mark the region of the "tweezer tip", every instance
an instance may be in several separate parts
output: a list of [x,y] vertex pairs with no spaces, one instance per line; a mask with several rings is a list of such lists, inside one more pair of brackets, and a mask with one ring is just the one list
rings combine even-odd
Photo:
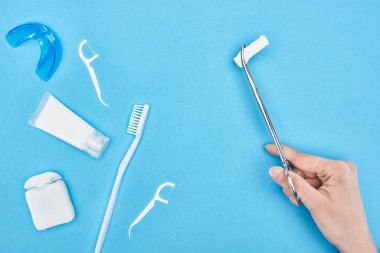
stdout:
[[240,52],[242,66],[244,66],[245,61],[244,52],[245,46],[246,48],[245,44],[242,44],[241,53]]

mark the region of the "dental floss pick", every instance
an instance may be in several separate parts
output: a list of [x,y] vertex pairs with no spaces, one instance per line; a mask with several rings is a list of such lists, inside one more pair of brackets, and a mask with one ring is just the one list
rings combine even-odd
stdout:
[[[91,64],[94,60],[98,58],[99,55],[96,53],[95,52],[88,43],[87,40],[83,40],[79,45],[78,50],[79,56],[86,66],[88,70],[95,89],[97,94],[98,98],[102,104],[108,107],[109,105],[105,103],[102,97],[102,93],[100,87],[94,68],[91,65]],[[89,48],[94,54],[91,58],[86,58],[83,53],[83,46],[87,44]]]
[[159,194],[162,189],[168,186],[175,188],[175,184],[170,182],[165,182],[158,187],[155,194],[153,198],[144,209],[133,222],[133,223],[130,225],[128,233],[130,238],[131,236],[131,232],[132,228],[140,222],[151,210],[154,206],[156,201],[158,201],[165,204],[168,204],[168,200],[162,199]]
[[146,105],[135,105],[132,112],[128,126],[127,133],[135,135],[135,137],[127,152],[124,157],[119,166],[116,178],[113,187],[104,218],[102,224],[98,237],[94,253],[100,253],[103,245],[104,240],[106,235],[118,194],[120,186],[123,176],[134,153],[142,137],[143,133],[149,110],[149,105],[145,104]]

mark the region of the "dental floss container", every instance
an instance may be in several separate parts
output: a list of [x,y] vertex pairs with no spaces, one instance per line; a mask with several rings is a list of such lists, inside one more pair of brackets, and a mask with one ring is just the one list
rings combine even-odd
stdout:
[[28,179],[23,187],[27,190],[25,194],[26,200],[35,226],[37,230],[42,230],[72,221],[75,217],[75,213],[67,188],[65,183],[60,175],[54,172],[47,172],[33,176]]

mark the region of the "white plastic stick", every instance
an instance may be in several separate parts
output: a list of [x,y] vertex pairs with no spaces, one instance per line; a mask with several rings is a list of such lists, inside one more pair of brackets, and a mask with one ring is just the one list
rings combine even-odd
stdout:
[[99,55],[94,52],[92,48],[88,45],[90,49],[93,53],[95,53],[93,57],[90,58],[86,58],[83,53],[83,48],[85,44],[88,44],[87,40],[83,40],[80,44],[78,50],[79,55],[82,60],[86,66],[89,72],[92,82],[97,94],[98,98],[102,104],[108,107],[109,105],[105,103],[102,97],[102,94],[99,83],[97,79],[97,77],[93,67],[92,68],[91,64],[94,60],[98,58]]
[[145,125],[149,110],[149,105],[135,105],[132,112],[129,123],[127,133],[135,135],[135,139],[133,141],[124,157],[121,162],[119,166],[117,174],[113,187],[106,211],[98,237],[94,253],[100,253],[106,236],[114,208],[123,176],[134,153],[141,139]]
[[[248,63],[250,59],[264,48],[269,45],[269,42],[266,37],[267,36],[261,35],[257,40],[253,41],[250,45],[246,46],[244,53],[246,63]],[[241,56],[240,55],[240,49],[238,54],[234,59],[235,63],[241,68],[242,68]]]
[[96,247],[94,252],[96,253],[100,253],[108,228],[112,216],[113,210],[115,205],[119,190],[122,179],[128,165],[137,147],[140,140],[140,135],[138,138],[137,135],[127,152],[119,166],[116,178],[113,187],[111,195],[108,203],[106,212],[104,217],[103,220],[101,228],[97,241]]

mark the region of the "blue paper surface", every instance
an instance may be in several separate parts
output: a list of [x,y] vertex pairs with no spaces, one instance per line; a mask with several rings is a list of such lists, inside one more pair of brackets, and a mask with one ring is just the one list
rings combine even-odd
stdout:
[[[380,1],[367,1],[191,1],[14,1],[2,0],[0,14],[0,106],[1,110],[0,153],[0,252],[93,252],[118,165],[133,138],[125,132],[133,104],[148,103],[151,109],[143,138],[123,180],[103,252],[337,252],[319,232],[305,207],[293,207],[268,175],[268,168],[281,162],[266,153],[263,146],[271,140],[243,72],[232,61],[243,43],[248,44],[265,33],[271,44],[252,60],[249,65],[281,141],[302,151],[335,159],[351,160],[357,163],[362,196],[370,228],[378,246],[380,242],[379,168],[380,118]],[[26,124],[45,91],[49,91],[70,108],[111,139],[108,149],[98,160]],[[25,199],[23,185],[30,176],[50,170],[60,173],[67,184],[77,215],[73,222],[44,231],[35,230]],[[42,82],[34,72],[40,54],[38,44],[29,42],[16,49],[7,44],[4,36],[13,27],[31,21],[44,23],[53,29],[61,39],[63,51],[61,64],[49,83]],[[78,44],[85,38],[100,56],[93,64],[106,101],[111,105],[105,108],[98,100],[86,68],[78,55]],[[132,237],[128,238],[128,227],[154,195],[156,188],[165,181],[177,183],[167,205],[159,204],[132,230]]]

